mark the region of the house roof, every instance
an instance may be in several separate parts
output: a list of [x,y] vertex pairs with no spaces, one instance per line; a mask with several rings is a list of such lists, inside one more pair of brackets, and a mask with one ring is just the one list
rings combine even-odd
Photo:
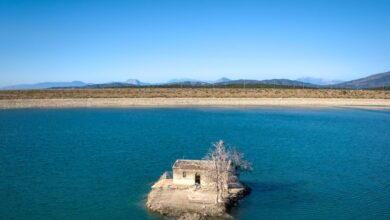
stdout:
[[173,165],[173,169],[181,169],[198,170],[208,170],[212,168],[213,164],[213,162],[209,160],[176,160],[175,164]]

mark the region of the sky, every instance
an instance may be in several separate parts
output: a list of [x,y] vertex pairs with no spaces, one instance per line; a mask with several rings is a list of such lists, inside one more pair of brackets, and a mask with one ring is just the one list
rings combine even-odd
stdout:
[[211,80],[223,77],[234,79],[260,79],[283,78],[294,79],[307,76],[329,79],[349,80],[390,70],[390,0],[344,0],[287,0],[258,1],[238,0],[153,0],[126,1],[72,0],[0,0],[0,86],[24,83],[79,80],[90,83],[99,83],[137,79],[147,82],[162,82],[177,78],[191,78],[205,80]]

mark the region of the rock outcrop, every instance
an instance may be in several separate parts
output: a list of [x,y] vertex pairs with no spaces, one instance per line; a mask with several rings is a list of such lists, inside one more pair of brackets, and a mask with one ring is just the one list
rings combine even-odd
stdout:
[[216,202],[217,194],[215,190],[192,187],[182,187],[172,184],[172,179],[167,179],[168,175],[167,174],[163,174],[159,181],[154,184],[151,191],[148,195],[146,205],[149,210],[153,211],[165,216],[177,217],[180,219],[205,219],[208,217],[213,217],[232,218],[228,213],[229,208],[237,205],[239,200],[243,198],[250,192],[250,188],[240,183],[239,183],[233,188],[229,189],[224,198],[223,202]]

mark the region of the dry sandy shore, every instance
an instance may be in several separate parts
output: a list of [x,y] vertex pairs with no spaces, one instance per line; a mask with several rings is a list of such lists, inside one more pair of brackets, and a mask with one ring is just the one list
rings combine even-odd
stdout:
[[36,108],[93,108],[116,107],[120,108],[133,107],[191,107],[195,106],[204,107],[289,107],[311,107],[315,108],[330,107],[346,107],[367,108],[390,109],[390,99],[344,99],[338,98],[334,99],[330,98],[82,98],[78,99],[12,99],[0,100],[0,109]]

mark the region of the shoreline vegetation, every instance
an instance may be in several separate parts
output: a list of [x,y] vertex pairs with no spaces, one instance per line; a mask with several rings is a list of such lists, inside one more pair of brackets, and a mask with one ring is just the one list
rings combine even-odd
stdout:
[[146,87],[142,88],[116,88],[94,89],[53,89],[31,90],[0,90],[0,100],[11,99],[38,99],[91,98],[342,98],[365,99],[390,99],[390,90],[354,90],[332,89],[313,89],[307,88],[303,89],[281,88],[195,88],[161,88]]
[[118,89],[59,89],[37,90],[14,90],[0,91],[0,109],[29,108],[54,108],[105,107],[190,107],[194,106],[207,107],[278,107],[345,107],[370,108],[383,108],[390,109],[390,90],[347,90],[325,89],[283,89],[233,88],[127,88]]

